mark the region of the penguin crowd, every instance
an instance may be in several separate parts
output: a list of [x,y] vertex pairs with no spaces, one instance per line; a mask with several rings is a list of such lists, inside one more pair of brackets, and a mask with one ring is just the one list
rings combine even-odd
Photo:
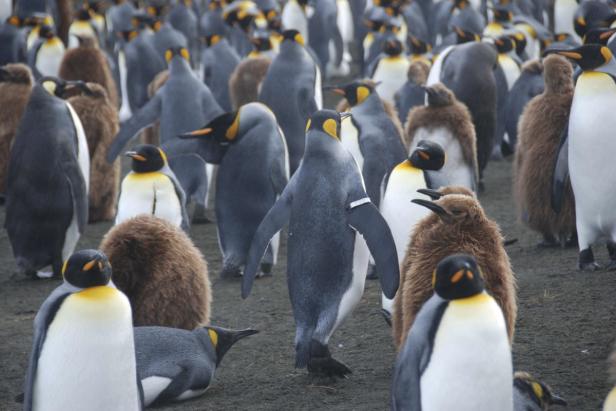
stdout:
[[[212,282],[234,287],[238,306],[284,269],[294,327],[294,367],[332,386],[367,370],[365,365],[343,363],[331,338],[358,308],[368,280],[378,280],[383,328],[364,331],[389,335],[398,357],[389,365],[390,400],[377,408],[410,411],[530,411],[566,409],[567,402],[545,382],[521,369],[513,354],[521,289],[506,249],[513,243],[482,207],[489,171],[513,162],[511,188],[518,223],[537,234],[539,253],[557,252],[556,248],[577,247],[579,276],[600,270],[616,271],[616,205],[610,201],[616,182],[616,86],[616,0],[0,0],[0,201],[4,207],[6,235],[18,272],[12,280],[53,282],[57,286],[42,303],[34,319],[31,350],[22,391],[13,393],[26,411],[67,410],[140,410],[202,397],[205,404],[222,358],[240,340],[259,332],[249,326],[237,331],[209,323],[219,308]],[[209,266],[193,236],[214,223],[222,264]],[[109,228],[96,249],[78,247],[93,222]],[[603,411],[616,411],[616,388],[605,396]],[[247,383],[260,366],[244,370],[243,390],[260,388]],[[608,259],[593,253],[604,243]],[[240,345],[246,352],[254,337]],[[267,350],[283,350],[268,341]],[[609,360],[616,369],[616,350]]]

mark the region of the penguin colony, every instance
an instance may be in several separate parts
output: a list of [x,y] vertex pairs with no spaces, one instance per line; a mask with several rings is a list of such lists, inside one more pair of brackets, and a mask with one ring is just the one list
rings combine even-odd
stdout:
[[[281,241],[286,243],[287,284],[295,327],[295,367],[332,380],[351,377],[353,365],[341,362],[329,340],[359,304],[368,278],[379,278],[383,312],[390,325],[398,355],[392,370],[390,406],[392,410],[545,410],[567,405],[546,383],[516,368],[512,356],[517,314],[517,283],[500,229],[481,206],[487,163],[514,160],[513,190],[520,222],[541,235],[541,246],[578,246],[578,269],[588,271],[601,270],[591,247],[606,240],[609,271],[616,270],[616,211],[609,195],[616,184],[616,174],[603,171],[614,163],[616,119],[616,9],[612,2],[595,0],[441,0],[322,0],[96,1],[83,2],[18,0],[0,3],[0,192],[6,215],[4,224],[18,270],[32,281],[47,278],[60,283],[42,304],[34,320],[33,343],[21,399],[25,410],[87,409],[96,410],[135,410],[204,395],[229,347],[258,330],[231,330],[209,324],[214,305],[206,260],[190,237],[214,214],[221,257],[220,278],[237,280],[243,299],[274,275]],[[98,250],[76,250],[89,222],[113,221]],[[345,97],[336,111],[324,108],[324,91]],[[604,410],[616,410],[614,390],[606,398]],[[149,126],[144,145],[134,145],[133,140]],[[122,171],[120,153],[130,158]],[[210,192],[214,199],[213,210],[207,209]]]

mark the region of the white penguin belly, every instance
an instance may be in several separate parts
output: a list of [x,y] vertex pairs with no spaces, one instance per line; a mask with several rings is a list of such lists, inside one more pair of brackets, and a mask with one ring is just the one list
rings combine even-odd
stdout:
[[36,56],[35,67],[44,76],[52,76],[57,77],[59,72],[59,68],[64,55],[65,48],[61,41],[57,38],[46,42],[41,45]]
[[321,110],[323,107],[322,84],[322,76],[321,71],[317,63],[315,61],[315,73],[314,98],[317,110]]
[[463,186],[471,190],[475,188],[473,166],[467,163],[464,157],[460,141],[453,135],[451,131],[443,127],[438,127],[429,129],[421,127],[417,130],[413,139],[413,143],[409,151],[411,154],[420,140],[428,140],[440,144],[446,154],[446,160],[444,166],[439,171],[428,171],[427,174],[433,189],[453,185]]
[[577,41],[581,41],[574,29],[574,16],[579,5],[576,0],[556,0],[554,6],[554,27],[555,33],[568,33],[573,36]]
[[[131,310],[128,300],[122,293],[112,287],[98,287],[87,291],[91,296],[84,296],[79,293],[69,296],[62,304],[49,328],[39,359],[34,385],[33,409],[49,411],[82,410],[102,411],[115,410],[140,410],[136,369]],[[103,298],[91,298],[93,292],[103,296]]]
[[363,168],[364,158],[359,145],[359,135],[358,131],[356,127],[352,122],[352,120],[346,120],[341,123],[341,144],[351,153],[357,164],[361,174]]
[[446,47],[440,54],[439,54],[431,68],[429,74],[428,78],[426,82],[426,86],[431,86],[435,84],[440,82],[440,78],[442,69],[442,65],[444,60],[449,53],[454,49],[454,45]]
[[118,211],[115,224],[119,224],[127,219],[134,217],[141,214],[149,214],[166,220],[179,227],[182,221],[182,212],[181,205],[173,184],[169,178],[165,175],[157,172],[149,173],[134,173],[130,172],[124,179],[118,204]]
[[132,113],[129,102],[127,83],[127,75],[126,60],[125,55],[123,51],[119,51],[118,56],[118,66],[120,78],[120,88],[122,101],[119,116],[120,121],[125,121],[131,117]]
[[519,76],[520,74],[520,68],[516,62],[508,55],[504,54],[500,54],[498,57],[498,61],[504,73],[507,83],[509,91]]
[[381,60],[373,76],[373,80],[381,83],[376,86],[376,91],[382,99],[392,104],[395,104],[394,97],[397,91],[404,85],[407,80],[407,74],[410,63],[409,58],[399,57],[392,58],[386,57]]
[[468,299],[450,302],[441,320],[433,342],[433,350],[428,364],[420,379],[422,411],[441,411],[446,410],[469,411],[511,411],[513,407],[513,375],[511,353],[504,318],[501,310],[494,300],[484,292]]
[[352,42],[354,38],[354,33],[353,18],[351,9],[348,0],[337,0],[336,2],[338,10],[337,19],[337,24],[342,37],[344,42],[348,44]]
[[170,378],[158,376],[152,376],[141,380],[144,398],[144,406],[147,407],[153,403],[163,390],[165,390],[172,381]]

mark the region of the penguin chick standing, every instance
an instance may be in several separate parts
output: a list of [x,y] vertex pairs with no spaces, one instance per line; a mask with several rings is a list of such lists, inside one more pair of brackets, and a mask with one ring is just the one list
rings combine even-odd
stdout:
[[567,402],[562,398],[553,393],[550,387],[535,378],[531,375],[525,372],[515,372],[513,381],[514,389],[513,395],[514,407],[514,411],[542,411],[549,410],[552,405],[567,406]]
[[551,206],[552,169],[558,153],[562,133],[566,128],[574,90],[572,66],[562,57],[552,54],[544,59],[545,92],[530,101],[521,116],[518,128],[519,132],[519,141],[514,164],[514,192],[520,220],[543,236],[542,244],[547,246],[560,244],[564,246],[568,238],[575,230],[575,212],[573,195],[569,181],[565,190],[565,196],[559,214]]
[[190,399],[204,394],[211,384],[215,372],[227,351],[239,340],[259,332],[251,329],[236,331],[213,326],[207,326],[191,330],[186,330],[163,327],[135,327],[134,332],[138,374],[143,388],[144,406],[147,407],[168,402]]
[[128,173],[122,182],[115,224],[119,224],[128,219],[141,214],[150,214],[166,220],[177,226],[187,229],[189,224],[186,213],[185,204],[185,195],[173,172],[169,167],[166,155],[160,148],[150,145],[139,145],[133,151],[129,151],[125,154],[132,159],[131,165],[132,171]]
[[382,99],[392,104],[395,104],[394,97],[395,93],[404,85],[411,62],[404,53],[402,43],[393,36],[384,42],[383,49],[384,54],[374,65],[374,71],[371,76],[373,81],[377,83],[375,90]]
[[352,156],[339,142],[341,114],[328,110],[320,110],[313,115],[307,127],[305,156],[300,166],[279,198],[259,226],[251,244],[242,285],[242,297],[246,298],[251,289],[259,263],[272,237],[289,221],[288,238],[288,263],[287,268],[289,292],[296,325],[296,368],[308,367],[309,372],[341,377],[351,372],[346,366],[332,358],[327,345],[330,337],[358,303],[363,293],[366,266],[358,267],[353,265],[356,231],[364,236],[376,263],[384,294],[390,299],[396,293],[399,275],[395,244],[387,224],[366,194],[360,173]]
[[428,208],[434,212],[420,221],[416,226],[402,263],[400,289],[396,296],[394,303],[393,322],[394,342],[399,349],[403,347],[405,337],[420,309],[432,294],[431,278],[434,268],[441,259],[453,253],[465,252],[473,255],[481,267],[487,290],[495,299],[503,310],[510,341],[513,340],[517,311],[515,277],[503,245],[503,239],[497,224],[487,217],[477,199],[472,196],[460,194],[448,194],[435,201],[416,199],[411,201]]
[[486,293],[482,271],[472,256],[463,254],[449,256],[440,261],[432,276],[434,295],[423,305],[409,333],[404,346],[397,359],[394,371],[392,393],[392,410],[419,411],[454,410],[467,411],[486,410],[513,411],[513,378],[511,350],[507,338],[507,330],[502,311],[492,296]]
[[81,250],[72,255],[66,262],[62,270],[64,282],[52,292],[42,305],[34,320],[34,336],[25,385],[24,410],[69,410],[86,409],[95,411],[118,410],[141,410],[136,368],[134,339],[130,305],[126,296],[115,288],[111,279],[112,269],[105,255],[95,250]]
[[[209,163],[219,165],[216,180],[215,212],[218,225],[218,238],[223,258],[222,277],[239,276],[245,263],[251,241],[258,226],[283,191],[289,178],[288,155],[284,137],[273,113],[262,103],[250,103],[243,106],[235,113],[228,113],[216,118],[202,129],[181,136],[198,138],[199,147],[196,151]],[[271,269],[277,258],[278,242],[278,234],[266,252],[261,268],[262,274],[270,274]]]
[[119,289],[127,295],[133,308],[133,321],[136,326],[162,326],[189,329],[209,323],[211,299],[211,291],[206,262],[201,253],[185,233],[169,222],[153,216],[142,215],[127,220],[111,229],[102,240],[99,248],[107,255],[114,268],[114,281]]
[[28,275],[32,275],[38,270],[51,264],[54,275],[59,276],[62,264],[72,252],[87,223],[88,215],[89,162],[88,147],[83,127],[77,114],[69,103],[59,98],[70,85],[58,79],[45,77],[34,86],[17,131],[10,157],[7,181],[7,194],[5,226],[18,267]]
[[463,103],[457,100],[452,91],[442,84],[438,83],[425,89],[427,106],[416,107],[409,112],[406,125],[406,136],[411,151],[414,149],[419,141],[426,140],[438,143],[443,147],[447,157],[446,163],[440,170],[427,172],[432,185],[436,188],[452,185],[459,185],[475,191],[477,190],[478,169],[475,130],[470,113]]

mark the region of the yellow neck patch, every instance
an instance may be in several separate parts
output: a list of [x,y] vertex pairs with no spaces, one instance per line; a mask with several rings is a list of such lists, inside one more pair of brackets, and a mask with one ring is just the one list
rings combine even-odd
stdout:
[[363,102],[370,94],[370,90],[365,86],[359,86],[356,90],[356,96],[357,104],[359,104]]
[[543,397],[543,389],[540,384],[536,382],[532,382],[531,384],[533,391],[535,394],[537,398],[542,399]]
[[212,329],[208,329],[208,333],[212,342],[212,344],[216,347],[217,347],[218,339],[218,335],[216,331]]
[[303,36],[299,33],[297,33],[294,37],[294,41],[299,44],[303,46],[304,46],[305,42]]
[[167,157],[164,151],[160,148],[158,148],[158,149],[163,160],[166,165],[168,161],[167,158]]
[[471,304],[476,304],[483,303],[490,300],[490,296],[484,292],[483,292],[474,296],[455,300],[451,301],[451,303],[462,305]]
[[230,127],[228,128],[225,134],[226,139],[231,141],[235,139],[237,136],[239,131],[240,121],[240,117],[239,113],[238,113]]
[[87,288],[83,291],[79,292],[75,294],[77,297],[89,299],[106,299],[110,297],[118,291],[112,287],[104,286],[98,286],[96,287]]
[[323,124],[322,128],[325,132],[335,139],[339,139],[337,132],[337,124],[335,120],[333,119],[327,119]]
[[311,119],[308,119],[307,124],[306,122],[306,127],[305,132],[307,133],[310,127],[311,123]]
[[210,45],[212,46],[220,42],[221,38],[219,35],[212,35],[210,39]]
[[603,57],[605,61],[605,63],[607,63],[612,59],[613,55],[609,48],[604,46],[600,48],[600,50]]
[[187,49],[186,48],[182,48],[180,51],[180,55],[186,60],[188,61],[190,57],[190,55]]

